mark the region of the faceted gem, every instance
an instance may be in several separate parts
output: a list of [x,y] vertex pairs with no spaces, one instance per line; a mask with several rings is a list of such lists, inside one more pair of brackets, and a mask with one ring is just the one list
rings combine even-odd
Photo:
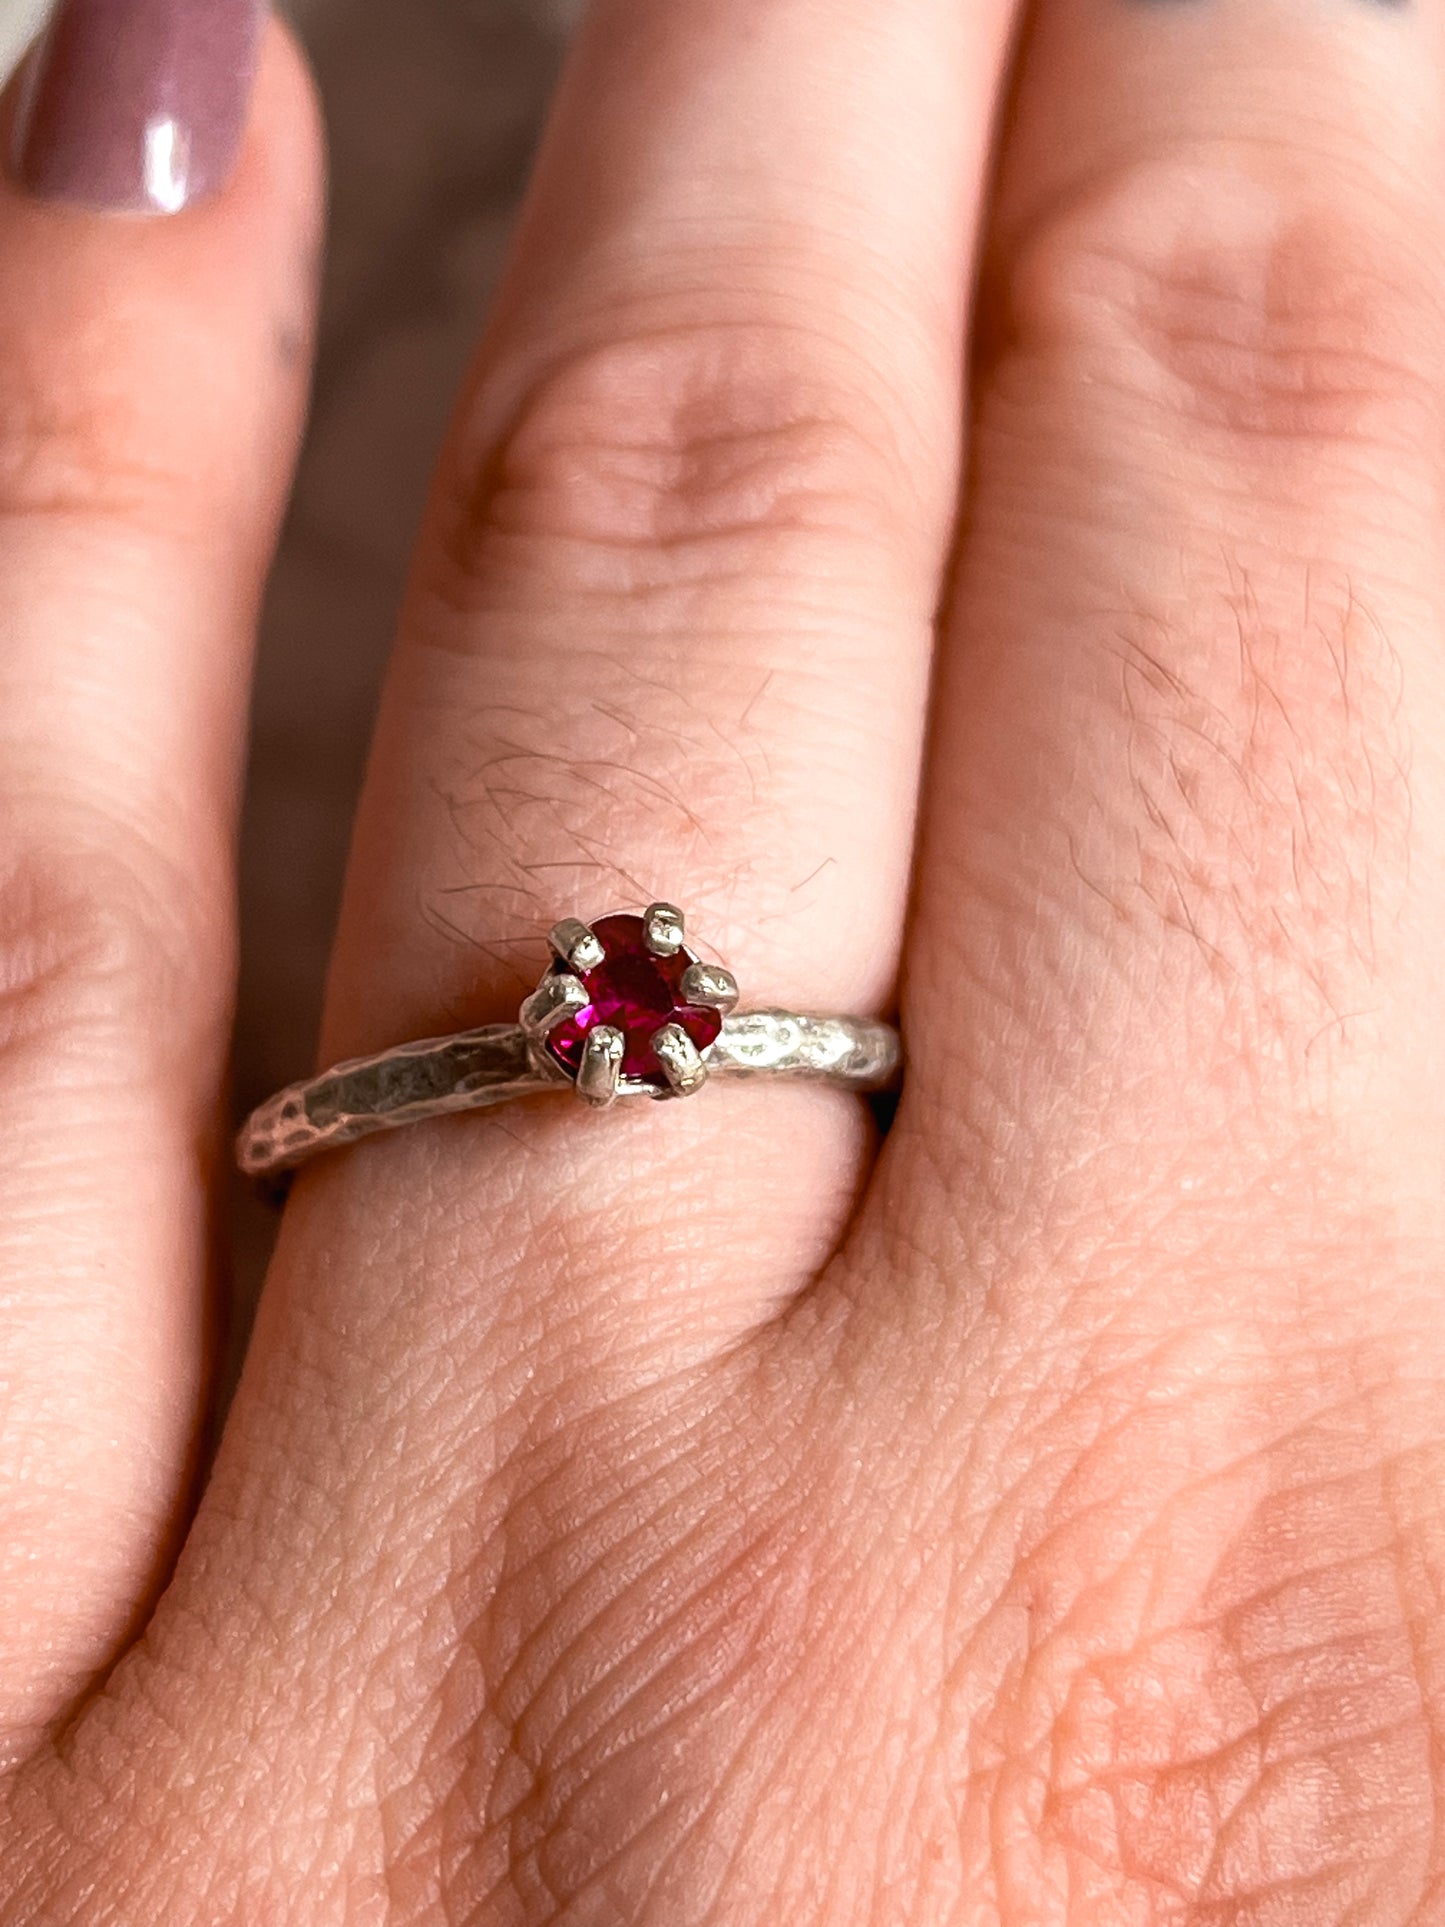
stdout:
[[[589,994],[589,1004],[556,1026],[547,1036],[546,1047],[575,1078],[588,1030],[600,1023],[618,1028],[627,1040],[621,1074],[666,1090],[667,1081],[650,1040],[666,1023],[677,1022],[703,1052],[717,1039],[722,1027],[722,1013],[710,1007],[689,1004],[682,990],[682,976],[697,959],[685,946],[671,957],[656,956],[647,946],[643,918],[623,913],[600,920],[591,927],[606,952],[602,963],[592,970],[576,972]],[[553,972],[564,973],[568,967],[559,961]]]

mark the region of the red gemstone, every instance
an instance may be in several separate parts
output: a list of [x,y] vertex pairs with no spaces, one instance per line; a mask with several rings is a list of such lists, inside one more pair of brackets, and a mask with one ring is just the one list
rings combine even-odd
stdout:
[[652,1037],[664,1025],[675,1021],[702,1052],[716,1040],[722,1028],[722,1013],[712,1008],[688,1003],[682,989],[683,974],[698,959],[684,947],[671,957],[658,956],[648,948],[643,918],[622,913],[599,920],[591,928],[605,950],[604,960],[593,970],[575,972],[589,992],[589,1004],[557,1026],[547,1037],[547,1049],[575,1076],[580,1066],[587,1032],[598,1023],[617,1028],[626,1038],[622,1074],[665,1089],[668,1081],[652,1048]]

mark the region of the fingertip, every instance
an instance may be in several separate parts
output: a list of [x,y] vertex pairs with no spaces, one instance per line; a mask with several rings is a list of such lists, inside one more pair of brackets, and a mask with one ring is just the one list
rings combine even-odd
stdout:
[[[161,506],[183,527],[253,529],[268,541],[289,470],[308,388],[323,206],[322,138],[316,97],[304,56],[293,34],[272,17],[261,30],[240,146],[228,180],[178,212],[143,219],[32,192],[13,172],[0,179],[0,446],[22,433],[28,446],[46,443],[43,473],[130,474],[142,449],[147,474],[161,483]],[[6,103],[12,120],[23,111],[23,94],[35,81],[21,76]]]
[[34,198],[98,213],[168,216],[224,195],[237,173],[253,122],[252,104],[273,76],[259,73],[277,35],[265,0],[60,0],[25,64],[15,94],[8,141],[11,178]]
[[311,67],[299,37],[286,22],[272,14],[262,34],[248,120],[233,179],[222,197],[240,205],[251,195],[262,196],[286,210],[313,242],[319,244],[325,189],[325,144],[321,107]]
[[272,15],[263,33],[248,123],[233,178],[221,198],[193,209],[170,227],[214,226],[230,272],[241,284],[234,298],[245,299],[244,283],[262,257],[271,262],[277,305],[274,344],[281,371],[307,385],[313,357],[316,297],[321,273],[326,205],[326,149],[321,106],[310,65],[301,42],[288,24]]
[[[66,153],[44,151],[63,140],[64,129],[41,130],[41,97],[56,84],[52,32],[32,47],[0,97],[0,152],[9,162],[0,172],[0,252],[23,255],[28,242],[53,264],[69,254],[105,256],[116,269],[154,254],[174,276],[187,253],[201,256],[217,245],[262,241],[284,223],[300,233],[315,252],[324,210],[324,139],[319,101],[303,45],[287,23],[267,11],[260,23],[252,56],[235,47],[229,84],[240,87],[237,125],[210,138],[210,158],[193,163],[184,194],[172,206],[148,199],[135,184],[146,168],[143,134],[121,155],[113,127],[109,146],[95,127],[73,134]],[[190,137],[178,112],[169,121],[176,147],[208,145]],[[83,106],[105,106],[86,97],[91,77],[71,78]],[[213,105],[213,113],[227,123],[230,110]],[[85,159],[85,141],[95,142],[94,158]],[[119,0],[126,11],[144,0]],[[89,187],[80,178],[90,168]]]

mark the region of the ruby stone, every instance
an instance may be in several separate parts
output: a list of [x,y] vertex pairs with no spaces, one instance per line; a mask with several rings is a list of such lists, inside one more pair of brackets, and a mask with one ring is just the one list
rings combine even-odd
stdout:
[[[701,1053],[717,1039],[722,1027],[722,1013],[712,1008],[688,1003],[682,991],[682,976],[697,959],[685,946],[671,957],[655,955],[647,946],[644,920],[639,915],[621,914],[601,919],[590,927],[605,951],[604,961],[592,970],[575,972],[588,991],[589,1003],[556,1026],[546,1039],[546,1048],[574,1077],[579,1070],[588,1031],[598,1024],[616,1027],[626,1038],[622,1074],[663,1090],[668,1081],[652,1048],[652,1038],[661,1027],[674,1021],[686,1032]],[[568,965],[558,961],[553,974],[568,973]]]

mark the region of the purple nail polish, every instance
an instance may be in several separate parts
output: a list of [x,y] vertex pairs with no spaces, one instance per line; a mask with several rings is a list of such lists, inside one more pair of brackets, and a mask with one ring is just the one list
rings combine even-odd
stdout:
[[23,85],[14,134],[13,167],[21,183],[38,196],[105,210],[170,214],[225,187],[234,168],[244,132],[265,0],[63,0],[30,63]]

